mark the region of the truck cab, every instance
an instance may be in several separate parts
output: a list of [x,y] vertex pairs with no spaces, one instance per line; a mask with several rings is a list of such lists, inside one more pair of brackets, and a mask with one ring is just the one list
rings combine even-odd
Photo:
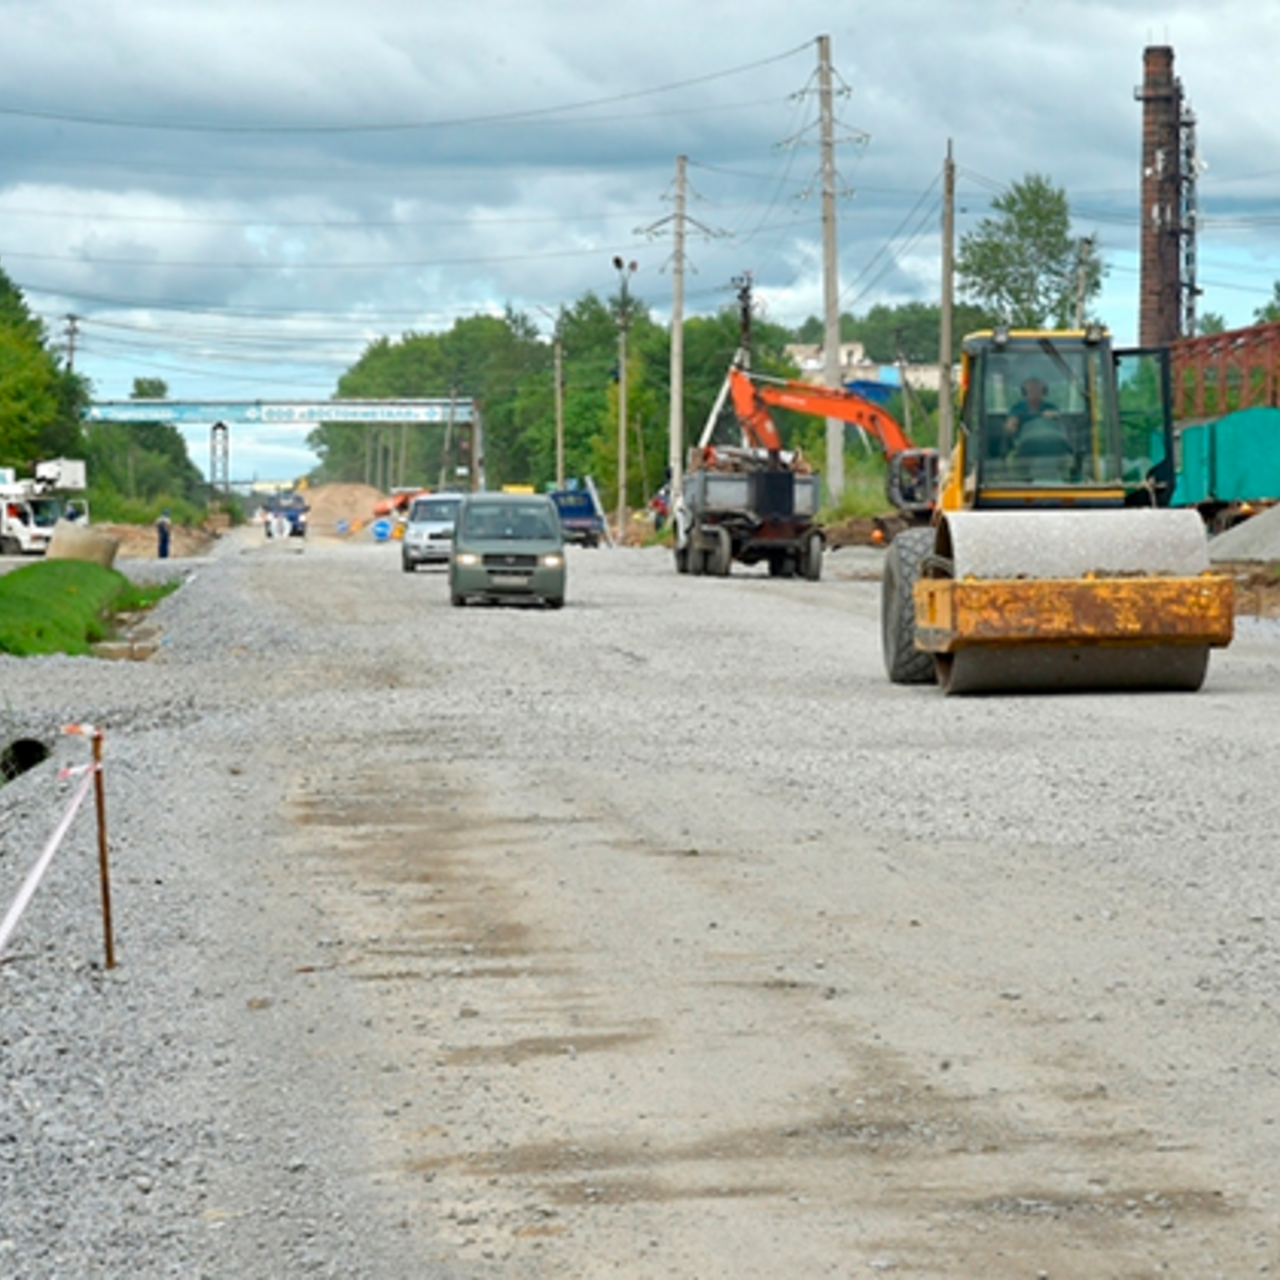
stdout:
[[19,479],[12,468],[0,468],[0,555],[42,555],[47,551],[57,522],[63,518],[87,519],[87,506],[83,499],[69,498],[64,490],[85,490],[84,462],[78,460],[57,459],[36,464],[35,477]]
[[604,518],[597,508],[591,492],[586,489],[566,489],[552,492],[550,496],[559,514],[565,540],[590,548],[598,547],[604,533]]

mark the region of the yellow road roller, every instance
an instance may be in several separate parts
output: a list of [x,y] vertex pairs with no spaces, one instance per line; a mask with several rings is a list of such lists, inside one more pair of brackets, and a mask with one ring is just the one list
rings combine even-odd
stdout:
[[882,585],[882,645],[887,674],[897,684],[936,682],[949,694],[1031,690],[1144,689],[1197,690],[1204,681],[1211,649],[1231,643],[1234,620],[1233,580],[1210,570],[1206,531],[1197,511],[1168,509],[1175,478],[1168,356],[1166,350],[1118,350],[1100,325],[1079,330],[1047,332],[996,328],[967,336],[962,345],[959,427],[932,523],[899,533],[888,550]]

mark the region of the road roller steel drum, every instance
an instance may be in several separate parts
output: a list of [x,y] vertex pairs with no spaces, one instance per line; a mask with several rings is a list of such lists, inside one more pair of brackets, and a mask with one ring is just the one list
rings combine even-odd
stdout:
[[933,655],[938,682],[947,693],[1043,689],[1199,689],[1206,674],[1210,648],[1228,645],[1233,636],[1234,586],[1232,578],[1210,571],[1204,527],[1196,512],[1136,508],[1122,510],[949,512],[940,517],[933,549],[914,587],[915,633],[918,648]]

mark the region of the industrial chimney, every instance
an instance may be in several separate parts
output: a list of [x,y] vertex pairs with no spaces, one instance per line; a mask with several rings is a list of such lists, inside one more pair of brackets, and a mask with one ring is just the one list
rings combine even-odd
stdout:
[[[1194,301],[1196,294],[1194,275],[1194,119],[1183,108],[1181,83],[1173,76],[1173,48],[1155,45],[1144,50],[1144,82],[1134,95],[1143,105],[1140,255],[1140,294],[1139,339],[1143,346],[1165,345],[1194,330]],[[1180,313],[1185,287],[1187,305],[1186,324]],[[1184,282],[1184,265],[1189,275]]]

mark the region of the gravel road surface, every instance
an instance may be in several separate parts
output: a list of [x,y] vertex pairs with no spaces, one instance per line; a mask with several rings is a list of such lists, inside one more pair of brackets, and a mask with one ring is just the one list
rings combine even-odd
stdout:
[[823,582],[678,577],[661,550],[572,551],[566,609],[450,608],[443,572],[403,575],[395,546],[269,543],[242,531],[205,560],[125,564],[131,574],[183,573],[186,584],[152,614],[163,641],[151,662],[0,658],[5,737],[39,736],[54,756],[0,790],[0,910],[7,906],[75,785],[57,770],[87,757],[85,742],[56,733],[69,720],[103,726],[118,967],[104,971],[92,818],[80,818],[0,964],[0,1275],[34,1277],[770,1277],[1237,1277],[1280,1272],[1280,786],[1280,630],[1246,619],[1200,693],[960,699],[885,683],[879,661],[876,552],[833,552]]

